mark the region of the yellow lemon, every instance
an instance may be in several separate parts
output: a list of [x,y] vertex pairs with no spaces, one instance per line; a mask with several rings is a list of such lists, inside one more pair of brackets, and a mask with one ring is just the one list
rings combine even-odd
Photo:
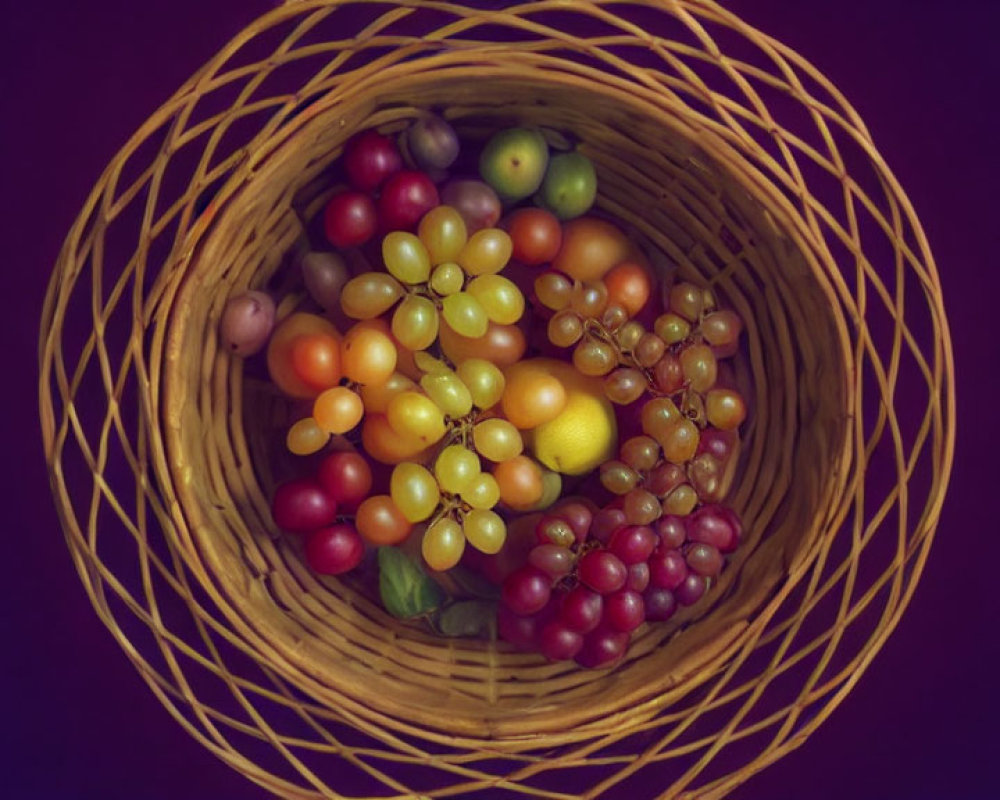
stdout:
[[567,401],[562,411],[554,418],[535,428],[530,439],[530,447],[536,458],[549,469],[568,475],[582,475],[598,467],[601,463],[614,457],[617,447],[617,426],[613,407],[604,395],[600,381],[566,381]]

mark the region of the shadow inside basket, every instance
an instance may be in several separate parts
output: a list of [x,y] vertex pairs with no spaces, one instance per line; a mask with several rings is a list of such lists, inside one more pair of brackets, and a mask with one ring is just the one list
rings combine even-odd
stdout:
[[[303,691],[336,710],[477,738],[520,740],[544,733],[554,741],[595,735],[627,714],[638,724],[717,674],[740,648],[751,647],[816,551],[822,532],[834,525],[849,467],[848,353],[822,270],[780,204],[732,167],[738,158],[724,144],[665,108],[605,87],[547,83],[544,75],[491,80],[488,97],[463,75],[438,70],[432,80],[415,73],[386,79],[361,99],[321,98],[264,146],[250,171],[237,173],[221,194],[214,219],[185,266],[172,317],[164,379],[169,476],[181,504],[174,511],[180,550],[233,629],[272,668]],[[752,411],[743,429],[739,465],[727,501],[742,518],[746,537],[707,596],[668,622],[644,625],[633,637],[626,660],[611,670],[591,671],[515,651],[504,643],[439,637],[419,624],[397,621],[381,609],[362,578],[322,578],[307,569],[299,541],[278,531],[270,518],[269,499],[275,483],[290,476],[283,434],[304,409],[278,395],[260,372],[217,347],[215,330],[226,298],[245,287],[280,286],[294,252],[308,235],[318,250],[324,246],[310,225],[337,181],[331,168],[349,135],[367,127],[397,131],[426,107],[446,114],[465,141],[483,140],[492,130],[514,122],[545,126],[580,147],[597,166],[600,190],[596,212],[616,220],[639,241],[660,273],[706,284],[747,322],[736,366]],[[285,314],[302,298],[293,294],[280,307]]]

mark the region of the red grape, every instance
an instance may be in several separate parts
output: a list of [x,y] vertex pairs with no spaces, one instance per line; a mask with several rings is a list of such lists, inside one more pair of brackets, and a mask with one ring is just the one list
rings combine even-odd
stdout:
[[306,542],[305,551],[308,564],[315,572],[332,575],[340,574],[355,568],[361,562],[364,552],[363,542],[353,526],[344,522],[320,529],[311,534]]
[[497,627],[499,637],[522,650],[533,650],[537,647],[539,628],[539,620],[537,616],[520,616],[503,604],[499,604],[497,614]]
[[704,577],[693,573],[689,573],[682,583],[673,591],[676,599],[681,605],[690,606],[697,602],[704,594],[707,588],[707,583]]
[[537,541],[541,544],[554,544],[563,547],[570,547],[576,539],[574,531],[569,522],[560,517],[547,514],[540,519],[535,529]]
[[626,583],[626,588],[640,593],[645,591],[649,584],[650,578],[650,572],[648,563],[643,562],[630,565],[628,568],[628,573]]
[[590,634],[585,638],[583,646],[576,657],[577,663],[587,668],[609,667],[622,658],[627,648],[630,634],[610,629],[601,629]]
[[659,390],[665,394],[674,394],[682,388],[684,380],[683,370],[679,358],[671,353],[665,353],[653,367],[653,380]]
[[663,497],[685,481],[687,477],[683,467],[669,462],[663,462],[655,467],[648,475],[644,485],[647,490],[658,497]]
[[725,463],[731,455],[737,436],[734,431],[724,431],[711,427],[703,430],[699,441],[698,454],[708,453],[721,462]]
[[582,542],[586,539],[593,520],[593,512],[585,503],[576,501],[564,502],[553,508],[551,513],[565,520],[571,527],[578,543]]
[[275,523],[284,530],[296,533],[307,533],[332,524],[336,515],[336,503],[322,488],[316,480],[309,478],[291,480],[277,487],[272,503],[272,513]]
[[627,519],[624,510],[617,508],[603,508],[595,514],[590,533],[593,538],[600,542],[604,543],[608,542],[615,531],[627,524]]
[[567,548],[552,544],[541,544],[532,549],[528,557],[528,563],[555,579],[567,574],[571,571],[573,564],[573,553]]
[[551,579],[542,571],[529,565],[521,568],[510,574],[504,582],[501,594],[504,603],[514,612],[523,615],[533,614],[541,610],[548,603],[551,593]]
[[713,504],[704,506],[690,515],[687,525],[688,537],[691,541],[714,545],[720,552],[727,553],[735,549],[738,544],[741,533],[741,526],[737,515],[729,509],[721,505]]
[[329,455],[320,463],[317,472],[317,480],[327,494],[337,502],[338,506],[346,510],[355,510],[358,504],[368,496],[371,490],[373,478],[371,469],[366,459],[357,453],[347,452],[337,452]]
[[603,601],[601,595],[594,592],[582,585],[578,585],[568,592],[562,600],[559,615],[561,620],[569,628],[580,633],[588,633],[596,628],[600,622],[603,614]]
[[374,201],[369,195],[360,192],[346,191],[333,196],[328,203],[324,212],[324,231],[329,241],[338,248],[344,248],[362,245],[373,237],[377,229],[377,219]]
[[688,565],[691,571],[703,576],[717,576],[721,571],[723,564],[723,559],[718,549],[711,544],[697,543],[690,547],[685,556]]
[[384,231],[413,230],[425,213],[439,204],[438,192],[433,182],[425,173],[411,170],[403,170],[392,176],[386,183],[379,198],[378,209],[378,220]]
[[583,646],[583,635],[567,627],[565,623],[558,620],[554,620],[543,627],[539,634],[538,640],[540,653],[551,661],[568,660],[574,658]]
[[667,549],[660,547],[653,553],[648,562],[650,570],[650,581],[653,586],[674,590],[684,581],[688,574],[688,569],[683,556],[680,551]]
[[643,621],[645,617],[643,598],[638,592],[626,589],[610,594],[605,599],[604,618],[611,627],[619,631],[630,632],[639,626]]
[[605,550],[591,550],[583,555],[578,562],[577,573],[580,581],[601,594],[609,594],[623,588],[627,577],[627,570],[625,565],[617,556]]
[[665,515],[656,521],[655,526],[655,530],[660,540],[662,547],[668,550],[673,549],[678,549],[683,546],[687,539],[687,531],[683,518],[673,515]]
[[643,595],[646,619],[652,621],[664,621],[672,617],[678,606],[677,600],[671,590],[658,587],[650,587]]
[[372,192],[390,176],[402,169],[402,158],[393,140],[372,129],[363,132],[349,140],[344,153],[344,165],[350,183],[359,190],[366,192]]
[[650,527],[632,525],[617,530],[612,536],[609,543],[609,550],[620,559],[627,566],[644,562],[648,559],[658,544],[657,537]]

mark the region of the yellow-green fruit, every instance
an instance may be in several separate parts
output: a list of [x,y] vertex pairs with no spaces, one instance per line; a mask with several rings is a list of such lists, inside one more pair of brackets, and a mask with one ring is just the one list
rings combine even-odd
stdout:
[[496,133],[484,147],[480,160],[480,173],[484,181],[490,185],[503,200],[516,200],[525,198],[537,191],[542,183],[548,163],[548,145],[539,131],[526,128],[509,128]]
[[570,379],[565,379],[568,399],[563,410],[553,419],[535,428],[531,437],[530,448],[539,462],[550,469],[568,475],[582,475],[596,468],[603,462],[613,457],[617,447],[617,425],[613,407],[604,395],[600,381]]

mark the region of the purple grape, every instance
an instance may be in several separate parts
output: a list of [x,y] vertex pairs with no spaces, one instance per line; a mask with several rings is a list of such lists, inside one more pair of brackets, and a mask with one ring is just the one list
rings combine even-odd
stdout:
[[609,550],[620,559],[627,566],[634,564],[645,562],[656,548],[658,540],[651,527],[645,526],[636,526],[632,525],[619,529],[613,533],[609,542]]
[[676,589],[674,593],[676,599],[681,605],[690,606],[697,602],[704,594],[707,588],[707,583],[705,578],[691,572]]
[[583,646],[576,656],[577,663],[586,668],[592,668],[609,667],[622,658],[627,648],[630,634],[605,628],[601,628],[587,635],[584,640]]
[[628,567],[628,573],[626,583],[627,589],[641,593],[645,591],[649,584],[650,580],[650,572],[648,563],[642,562],[643,563],[633,564]]
[[680,551],[660,547],[653,554],[648,561],[650,572],[650,581],[653,586],[673,590],[677,588],[688,575],[688,569],[684,558]]
[[642,595],[634,591],[625,589],[607,596],[605,603],[604,618],[611,627],[619,631],[630,632],[641,625],[645,617],[645,611]]
[[517,614],[505,605],[499,604],[497,614],[497,627],[499,637],[521,650],[530,651],[537,649],[539,628],[537,616],[522,616]]
[[542,655],[553,661],[568,660],[574,658],[583,646],[584,640],[583,635],[571,629],[563,622],[559,620],[555,620],[546,624],[541,630],[538,637],[539,649]]
[[687,531],[683,518],[675,515],[665,515],[655,522],[655,530],[663,547],[667,549],[678,549],[682,547],[687,540]]
[[530,615],[542,610],[549,601],[551,594],[551,579],[543,572],[529,564],[512,572],[504,581],[501,593],[502,600],[512,611],[523,616]]
[[597,512],[593,519],[589,535],[602,543],[607,543],[615,531],[627,524],[626,513],[620,508],[604,508]]
[[698,543],[691,546],[686,552],[685,557],[690,570],[702,576],[717,576],[721,571],[723,564],[722,556],[717,548],[709,544]]
[[643,595],[646,620],[652,621],[664,621],[672,617],[678,606],[675,596],[670,590],[651,586]]
[[607,550],[591,550],[583,555],[578,562],[577,574],[581,582],[601,594],[608,594],[619,590],[625,585],[627,574],[626,565],[616,556]]
[[571,571],[573,564],[573,553],[567,548],[552,544],[544,544],[533,547],[528,556],[528,563],[555,579],[567,574]]
[[723,553],[732,552],[737,547],[741,534],[741,525],[736,514],[729,509],[717,504],[704,506],[693,513],[689,518],[687,527],[689,541],[713,545]]
[[562,600],[559,616],[568,628],[582,634],[588,633],[594,630],[601,621],[603,613],[603,601],[601,596],[582,585],[578,585],[568,592]]

